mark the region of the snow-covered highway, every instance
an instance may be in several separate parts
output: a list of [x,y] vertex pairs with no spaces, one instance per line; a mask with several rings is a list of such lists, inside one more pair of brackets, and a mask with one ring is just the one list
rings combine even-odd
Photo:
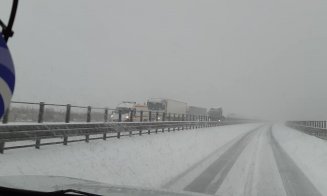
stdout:
[[[187,191],[220,195],[327,195],[327,189],[325,185],[327,181],[327,145],[326,141],[303,133],[280,124],[273,125],[259,124],[243,124],[174,132],[140,136],[126,137],[119,139],[112,139],[105,141],[93,141],[89,143],[78,143],[65,146],[58,145],[54,146],[46,146],[38,150],[34,149],[20,149],[9,151],[0,156],[0,176],[25,175],[47,175],[66,176],[97,181],[112,184],[167,189],[179,191]],[[5,185],[6,182],[0,180],[0,185]]]

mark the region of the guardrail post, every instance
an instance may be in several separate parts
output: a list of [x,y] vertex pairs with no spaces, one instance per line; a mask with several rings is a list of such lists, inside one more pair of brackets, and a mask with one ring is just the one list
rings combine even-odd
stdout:
[[43,122],[44,110],[45,105],[44,102],[40,102],[39,105],[39,110],[38,119],[38,123],[42,123]]
[[[182,121],[185,121],[184,116],[184,114],[182,114]],[[184,130],[184,124],[182,124],[182,130]]]
[[153,121],[151,120],[152,118],[152,112],[150,111],[148,112],[149,116],[149,122]]
[[108,122],[108,108],[105,108],[104,113],[104,122]]
[[[168,121],[171,121],[171,115],[172,114],[168,113]],[[168,126],[168,132],[170,132],[170,126]]]
[[9,120],[9,119],[10,105],[6,110],[3,117],[2,122],[3,124],[7,124]]
[[[164,112],[163,111],[162,118],[163,123],[164,122],[166,117],[166,113]],[[164,134],[164,128],[163,126],[162,131]]]
[[178,122],[177,126],[178,124],[177,130],[180,131],[180,114],[177,115]]
[[89,134],[88,134],[86,135],[85,136],[85,142],[87,142],[88,144],[89,140]]
[[1,141],[0,144],[0,153],[3,154],[4,152],[5,142]]
[[36,149],[40,149],[41,141],[41,139],[39,138],[36,139],[35,147]]
[[103,140],[106,140],[107,138],[107,133],[105,131],[103,134]]
[[122,117],[121,110],[119,110],[118,113],[119,113],[118,116],[118,122],[121,122],[122,121]]
[[[160,113],[156,112],[156,121],[160,120],[157,118],[159,118],[159,114]],[[158,133],[158,129],[156,127],[155,133],[157,134]],[[157,125],[156,124],[156,126],[157,126]]]
[[87,118],[86,122],[91,122],[91,106],[88,106],[87,109]]
[[128,121],[133,122],[133,110],[131,110],[130,113],[130,118],[129,116],[130,120]]
[[118,129],[117,136],[118,140],[119,139],[121,135],[120,131]]
[[68,136],[64,136],[63,141],[63,145],[67,145],[68,143]]
[[143,122],[143,111],[141,109],[140,114],[140,122]]
[[196,130],[199,126],[200,118],[200,116],[195,117],[197,118],[196,127],[195,126]]
[[70,121],[71,106],[71,104],[67,104],[66,107],[65,122],[65,123],[69,123]]
[[[176,117],[175,116],[175,112],[173,115],[173,120],[174,122]],[[175,131],[175,124],[173,127],[173,131]]]

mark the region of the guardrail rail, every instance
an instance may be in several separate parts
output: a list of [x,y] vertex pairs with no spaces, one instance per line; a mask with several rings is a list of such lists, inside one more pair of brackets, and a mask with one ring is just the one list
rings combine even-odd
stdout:
[[285,123],[287,124],[286,125],[290,127],[298,130],[310,135],[312,135],[322,139],[327,140],[327,134],[326,121],[289,121]]
[[[98,123],[81,123],[73,124],[75,123],[61,124],[56,123],[54,124],[33,124],[17,125],[13,124],[3,125],[0,126],[0,153],[4,153],[5,150],[20,148],[33,147],[38,149],[43,145],[47,145],[60,144],[67,145],[68,143],[82,141],[88,142],[92,140],[100,139],[105,140],[109,138],[115,137],[119,139],[120,137],[127,136],[147,134],[162,132],[179,131],[184,130],[218,126],[243,123],[245,122],[228,121],[224,122],[212,121],[166,121],[164,122],[120,122]],[[6,143],[18,142],[20,141],[33,141],[33,144],[19,144],[8,146],[6,146]],[[51,139],[55,138],[61,140],[59,141],[42,142],[42,140]],[[78,136],[82,137],[84,138],[75,138]]]

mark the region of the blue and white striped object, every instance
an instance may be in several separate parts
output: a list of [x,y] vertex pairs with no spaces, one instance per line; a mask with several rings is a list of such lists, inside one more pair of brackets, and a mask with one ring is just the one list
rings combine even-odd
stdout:
[[11,56],[10,52],[4,39],[1,33],[0,34],[0,118],[4,115],[5,111],[9,105],[13,94],[15,83],[15,76],[14,65]]

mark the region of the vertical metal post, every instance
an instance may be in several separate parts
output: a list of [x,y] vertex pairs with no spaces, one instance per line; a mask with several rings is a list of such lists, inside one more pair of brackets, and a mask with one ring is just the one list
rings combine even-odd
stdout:
[[[162,118],[163,123],[164,122],[166,117],[166,113],[164,112],[163,111]],[[164,126],[162,129],[162,132],[164,132]]]
[[151,121],[152,117],[152,113],[153,112],[149,111],[149,120],[151,123],[152,119]]
[[[184,116],[184,114],[182,114],[182,121],[185,121]],[[182,130],[184,130],[184,122],[182,125]]]
[[4,152],[5,142],[4,141],[0,141],[0,153],[3,154]]
[[63,145],[67,145],[68,143],[68,136],[64,136]]
[[[171,121],[171,115],[172,114],[168,113],[168,121]],[[168,132],[170,132],[170,127],[168,127]]]
[[38,123],[42,123],[43,122],[44,110],[45,105],[44,102],[40,102],[39,105],[39,110],[38,119]]
[[[173,117],[173,121],[176,121],[176,116],[174,112]],[[173,131],[175,131],[175,125],[173,128]]]
[[69,123],[70,121],[71,106],[70,104],[67,104],[66,107],[65,122],[65,123]]
[[3,117],[2,122],[3,124],[7,124],[9,120],[9,119],[10,105],[6,110]]
[[140,114],[140,122],[143,122],[143,111],[141,109]]
[[[159,114],[160,113],[156,112],[156,123],[159,119],[157,118],[159,118]],[[158,133],[158,129],[156,127],[155,131],[156,135]],[[157,126],[157,125],[156,124],[156,126]]]
[[130,122],[133,122],[133,112],[135,111],[131,110],[130,113],[130,120],[129,118]]
[[87,109],[87,118],[86,122],[91,122],[91,106],[88,106]]
[[85,142],[87,142],[88,144],[89,140],[89,135],[87,135],[89,134],[85,135]]
[[108,108],[105,108],[104,113],[104,122],[108,122]]
[[[118,122],[121,122],[122,121],[122,117],[121,110],[117,111],[119,112],[118,116],[119,114],[118,118]],[[119,134],[120,134],[120,133],[119,132]]]
[[[177,125],[177,129],[179,132],[180,128],[180,121],[178,121]],[[179,120],[179,116],[178,114],[178,118]]]
[[36,149],[40,149],[41,141],[41,139],[39,138],[36,139],[35,147]]

